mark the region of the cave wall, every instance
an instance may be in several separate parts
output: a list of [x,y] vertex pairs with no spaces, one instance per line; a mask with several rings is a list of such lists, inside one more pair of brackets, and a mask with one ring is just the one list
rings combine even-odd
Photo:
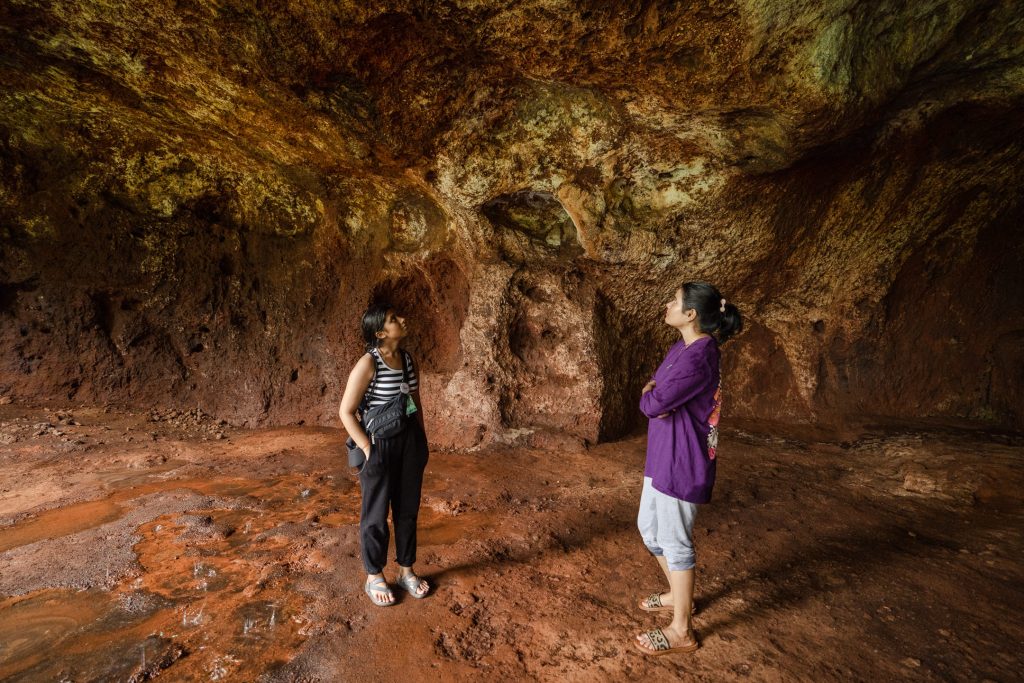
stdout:
[[671,337],[661,322],[662,303],[684,279],[710,279],[746,314],[747,330],[724,354],[727,416],[836,423],[853,416],[960,418],[1020,430],[1024,324],[1022,169],[1024,25],[1015,2],[741,0],[698,3],[431,2],[333,3],[15,1],[0,7],[0,370],[0,394],[19,400],[48,399],[198,407],[239,424],[290,423],[333,424],[347,372],[362,349],[357,318],[371,298],[389,298],[409,316],[435,443],[468,447],[494,442],[557,446],[614,438],[637,426],[636,397]]

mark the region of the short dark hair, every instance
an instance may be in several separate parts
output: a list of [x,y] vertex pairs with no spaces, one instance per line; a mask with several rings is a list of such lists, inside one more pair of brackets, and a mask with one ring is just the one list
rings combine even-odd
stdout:
[[379,340],[376,336],[377,332],[383,331],[386,322],[387,312],[393,308],[386,302],[381,302],[370,305],[363,314],[361,323],[363,336],[366,343],[367,352],[379,346]]
[[682,286],[684,310],[692,309],[696,311],[701,331],[705,333],[715,335],[720,343],[724,343],[743,330],[742,317],[737,307],[733,304],[727,302],[723,312],[722,307],[723,297],[717,288],[707,282],[686,282]]

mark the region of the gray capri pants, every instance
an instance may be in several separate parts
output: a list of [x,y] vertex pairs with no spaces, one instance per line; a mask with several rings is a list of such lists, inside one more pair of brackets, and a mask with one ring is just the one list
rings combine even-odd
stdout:
[[680,571],[689,570],[695,567],[696,556],[692,539],[693,526],[698,505],[669,496],[654,489],[651,477],[644,477],[637,523],[645,545],[653,555],[666,557],[670,571]]

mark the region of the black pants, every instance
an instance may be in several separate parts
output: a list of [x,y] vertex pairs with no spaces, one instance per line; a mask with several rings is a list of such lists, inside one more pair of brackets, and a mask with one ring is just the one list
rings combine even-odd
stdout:
[[396,554],[399,565],[407,567],[414,565],[416,557],[416,530],[424,468],[428,458],[428,449],[424,432],[416,420],[411,420],[409,426],[400,434],[389,439],[378,439],[371,449],[369,458],[359,476],[362,493],[360,535],[363,564],[368,574],[379,574],[385,565],[389,540],[387,517],[390,505],[395,533]]

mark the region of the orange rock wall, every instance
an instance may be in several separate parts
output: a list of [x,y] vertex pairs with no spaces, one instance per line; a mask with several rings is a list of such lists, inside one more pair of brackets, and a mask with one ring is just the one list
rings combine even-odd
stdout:
[[746,314],[747,332],[726,348],[726,416],[832,422],[872,416],[962,418],[1007,429],[1023,427],[1024,307],[1021,218],[1024,27],[1014,2],[769,2],[647,3],[635,9],[607,3],[319,3],[179,2],[11,2],[0,13],[0,337],[0,394],[19,400],[70,400],[201,408],[236,423],[335,423],[347,371],[362,349],[357,317],[371,298],[388,298],[410,316],[434,443],[467,446],[498,442],[561,446],[616,437],[639,425],[636,397],[671,337],[661,322],[661,304],[684,279],[710,279]]

